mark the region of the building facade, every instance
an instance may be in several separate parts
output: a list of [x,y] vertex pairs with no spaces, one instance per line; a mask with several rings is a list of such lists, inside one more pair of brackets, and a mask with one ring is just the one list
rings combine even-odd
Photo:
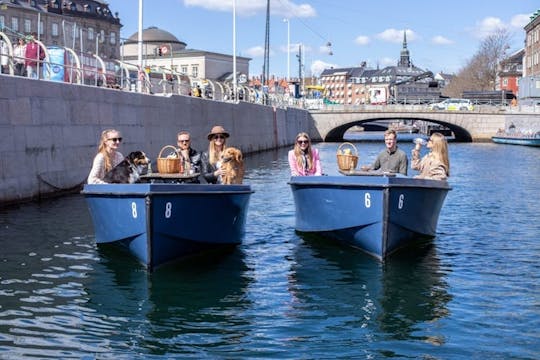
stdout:
[[516,97],[519,93],[519,80],[523,75],[523,61],[525,50],[521,49],[504,60],[499,64],[498,81],[497,90],[504,90],[508,92],[512,92]]
[[540,105],[540,8],[530,18],[530,22],[524,27],[525,33],[525,45],[523,61],[523,76],[519,81],[519,101],[525,104],[531,103]]
[[400,52],[400,56],[396,66],[389,66],[382,69],[367,69],[365,62],[359,67],[332,69],[325,69],[320,76],[321,85],[325,88],[325,96],[331,102],[339,104],[359,105],[366,104],[409,103],[423,103],[439,99],[441,94],[439,82],[435,80],[434,75],[430,71],[424,70],[413,65],[407,45],[406,33],[404,32],[403,46]]
[[105,1],[87,0],[0,0],[0,30],[11,38],[12,42],[16,42],[17,38],[36,33],[38,39],[47,46],[61,46],[70,48],[77,52],[98,54],[103,58],[117,59],[119,55],[120,33],[121,24],[117,13],[113,15]]
[[[233,56],[203,50],[191,49],[186,48],[187,44],[168,32],[156,27],[150,27],[143,30],[143,66],[145,67],[166,69],[187,75],[193,78],[225,81],[231,81],[230,76],[233,71]],[[137,64],[138,58],[138,32],[135,32],[121,47],[121,56],[123,61],[133,64]],[[249,64],[250,58],[236,56],[237,81],[242,84],[247,83],[249,76]]]

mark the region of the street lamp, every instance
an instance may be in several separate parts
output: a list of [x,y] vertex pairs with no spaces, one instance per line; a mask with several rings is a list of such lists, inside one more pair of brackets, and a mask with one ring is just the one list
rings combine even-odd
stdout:
[[233,97],[235,102],[236,102],[238,98],[237,93],[237,84],[236,53],[236,0],[233,0],[233,93],[234,93]]
[[288,18],[284,18],[283,21],[287,23],[287,82],[291,81],[290,80],[290,22]]
[[142,32],[143,12],[143,0],[139,0],[139,4],[138,33],[138,63],[139,71],[137,79],[137,89],[140,94],[142,91],[142,80],[143,82],[142,73],[143,69],[142,50],[143,36]]

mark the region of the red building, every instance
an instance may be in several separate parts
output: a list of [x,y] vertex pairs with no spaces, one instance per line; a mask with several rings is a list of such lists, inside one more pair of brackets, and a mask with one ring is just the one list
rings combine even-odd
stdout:
[[499,67],[499,78],[498,89],[502,90],[511,91],[514,95],[518,96],[519,86],[518,81],[523,75],[523,58],[525,54],[525,49],[522,49],[517,52],[513,54],[506,59],[500,62]]

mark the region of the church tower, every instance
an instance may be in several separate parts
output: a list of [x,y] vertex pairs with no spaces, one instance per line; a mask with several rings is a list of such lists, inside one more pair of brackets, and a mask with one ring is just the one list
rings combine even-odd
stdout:
[[398,66],[401,67],[411,67],[412,63],[410,59],[410,54],[408,49],[407,48],[406,29],[404,32],[403,47],[400,53],[400,61],[398,62]]

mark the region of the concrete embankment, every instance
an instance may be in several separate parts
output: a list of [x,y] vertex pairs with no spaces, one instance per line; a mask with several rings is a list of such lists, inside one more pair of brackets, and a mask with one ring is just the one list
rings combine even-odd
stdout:
[[311,131],[312,122],[308,111],[292,108],[282,109],[247,103],[232,104],[184,96],[165,97],[125,92],[111,89],[66,84],[47,81],[0,75],[0,126],[2,137],[0,144],[0,205],[34,199],[77,188],[86,181],[102,130],[112,127],[121,131],[124,140],[121,150],[124,155],[135,150],[144,150],[154,163],[163,145],[176,145],[176,133],[184,128],[192,133],[194,149],[204,150],[208,146],[207,133],[214,124],[221,124],[232,134],[227,144],[241,148],[245,154],[291,145],[298,131]]

